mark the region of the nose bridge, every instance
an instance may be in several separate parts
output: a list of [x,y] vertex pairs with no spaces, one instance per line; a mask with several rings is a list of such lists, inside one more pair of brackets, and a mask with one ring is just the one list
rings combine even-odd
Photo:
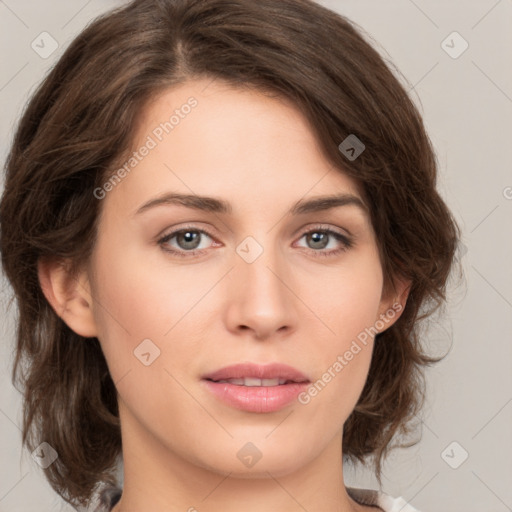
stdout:
[[285,264],[277,242],[272,241],[272,234],[260,235],[257,240],[254,236],[247,236],[237,247],[237,253],[241,261],[237,262],[237,266],[241,275],[241,282],[244,283],[251,295],[257,298],[266,298],[268,302],[275,302],[281,299],[286,299],[286,288],[283,283],[285,276],[280,274],[286,273]]
[[278,242],[273,241],[272,233],[246,237],[236,248],[238,260],[231,281],[233,288],[230,321],[234,329],[242,327],[253,329],[259,338],[271,335],[274,331],[285,328],[290,329],[295,326],[297,315],[294,295],[289,288],[289,273]]

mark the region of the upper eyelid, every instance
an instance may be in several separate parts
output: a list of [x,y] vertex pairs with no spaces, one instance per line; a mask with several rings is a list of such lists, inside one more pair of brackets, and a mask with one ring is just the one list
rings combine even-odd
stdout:
[[187,226],[174,228],[167,232],[164,230],[163,234],[157,236],[159,240],[172,236],[176,236],[180,232],[189,230],[192,231],[197,231],[207,235],[212,238],[216,238],[210,231],[204,228],[193,226]]
[[[320,222],[316,224],[312,223],[311,227],[303,227],[298,229],[293,232],[298,234],[299,232],[306,233],[312,230],[316,229],[320,231],[324,230],[327,231],[331,230],[336,232],[340,230],[346,232],[346,236],[353,236],[351,232],[346,228],[337,227],[329,224]],[[170,234],[175,234],[182,231],[187,229],[202,232],[212,237],[216,236],[207,228],[186,224],[185,226],[172,228],[167,234],[158,235],[158,238],[164,237]],[[163,233],[166,233],[166,230],[163,230]]]

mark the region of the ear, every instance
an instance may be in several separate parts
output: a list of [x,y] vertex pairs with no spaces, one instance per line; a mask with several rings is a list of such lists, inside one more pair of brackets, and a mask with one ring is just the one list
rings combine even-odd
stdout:
[[41,288],[46,298],[59,317],[75,332],[84,337],[97,337],[97,330],[93,315],[93,304],[88,277],[85,270],[78,275],[72,275],[69,271],[69,265],[62,261],[40,261],[38,263],[38,276]]
[[395,323],[404,311],[412,282],[413,281],[395,277],[394,282],[388,291],[383,290],[383,294],[380,303],[378,316],[375,322],[375,327],[379,333],[383,332]]

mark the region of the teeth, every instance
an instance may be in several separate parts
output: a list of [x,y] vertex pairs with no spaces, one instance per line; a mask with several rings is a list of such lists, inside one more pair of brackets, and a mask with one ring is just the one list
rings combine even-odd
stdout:
[[286,383],[286,379],[275,378],[273,379],[263,379],[248,377],[242,378],[223,380],[219,380],[218,382],[223,383],[228,383],[236,385],[251,387],[266,386],[273,386],[282,385]]
[[262,381],[261,381],[263,386],[276,386],[280,384],[280,379],[276,378],[274,379],[262,379]]
[[225,382],[229,382],[231,384],[240,385],[244,385],[244,380],[243,378],[239,378],[237,379],[230,379],[229,381],[225,381]]
[[[246,386],[252,387],[261,386],[263,385],[263,381],[261,379],[255,378],[246,377],[245,379],[244,377],[244,381],[243,385]],[[272,385],[276,385],[278,384],[274,384]]]

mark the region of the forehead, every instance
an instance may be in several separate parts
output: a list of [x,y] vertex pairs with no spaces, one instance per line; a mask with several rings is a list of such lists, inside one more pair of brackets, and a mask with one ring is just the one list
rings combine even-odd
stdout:
[[333,166],[324,156],[313,131],[307,120],[293,103],[285,98],[272,96],[259,91],[235,88],[221,81],[196,80],[184,83],[162,92],[150,99],[141,113],[136,128],[132,152],[139,153],[146,147],[144,158],[130,158],[128,177],[123,182],[124,195],[132,206],[141,198],[150,198],[168,191],[191,195],[200,195],[229,198],[230,202],[251,202],[262,210],[277,202],[294,203],[306,196],[346,193],[361,197],[360,188],[354,180]]

